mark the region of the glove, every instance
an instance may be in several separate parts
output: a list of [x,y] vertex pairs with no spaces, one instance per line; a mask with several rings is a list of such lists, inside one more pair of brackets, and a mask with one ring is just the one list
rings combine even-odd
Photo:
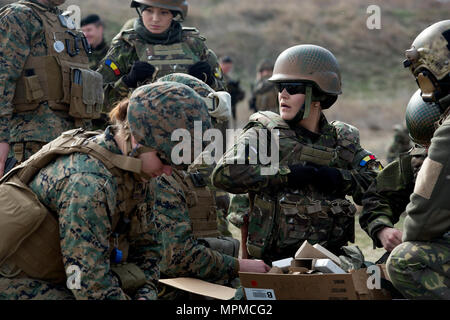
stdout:
[[316,179],[317,173],[317,168],[307,165],[296,164],[294,165],[290,165],[289,168],[291,172],[287,175],[288,177],[288,185],[293,188],[301,188],[305,187],[310,184]]
[[343,180],[342,176],[339,170],[331,167],[323,166],[317,167],[317,174],[313,184],[317,189],[324,193],[333,193],[340,190],[342,188]]
[[150,78],[151,79],[152,78],[155,71],[155,67],[150,64],[146,62],[140,61],[135,61],[129,73],[122,78],[122,80],[128,87],[132,88],[136,88],[138,83],[138,82],[142,82]]
[[201,80],[210,86],[214,83],[214,79],[211,66],[205,61],[200,61],[188,67],[188,73],[193,76]]

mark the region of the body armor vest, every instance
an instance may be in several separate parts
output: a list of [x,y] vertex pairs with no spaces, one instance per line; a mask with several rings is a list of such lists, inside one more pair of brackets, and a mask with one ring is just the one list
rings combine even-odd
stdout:
[[197,172],[193,173],[180,170],[173,170],[173,176],[181,187],[186,197],[187,204],[193,232],[195,238],[216,237],[220,236],[217,225],[217,208],[213,194],[206,185],[201,174]]
[[208,57],[208,52],[204,43],[200,52],[195,48],[194,43],[198,44],[199,40],[202,44],[205,39],[199,35],[199,33],[196,29],[183,27],[182,41],[173,44],[165,45],[154,44],[148,43],[138,38],[133,31],[129,34],[125,33],[123,37],[128,42],[135,48],[139,60],[150,63],[152,65],[158,70],[156,76],[158,78],[174,73],[188,73],[188,68],[192,65],[202,60],[206,60]]
[[145,200],[134,193],[143,189],[142,184],[136,183],[131,174],[139,174],[141,169],[141,163],[138,159],[116,154],[87,139],[100,133],[96,132],[86,132],[82,129],[75,129],[66,132],[56,139],[46,145],[29,159],[13,169],[0,180],[0,201],[5,209],[0,212],[0,267],[4,264],[13,264],[29,277],[57,283],[64,281],[66,277],[61,252],[59,234],[59,226],[57,214],[47,209],[27,185],[38,172],[58,156],[79,152],[88,154],[101,161],[117,180],[119,186],[117,196],[119,205],[111,223],[113,233],[110,240],[110,253],[115,249],[121,250],[123,254],[122,262],[126,262],[129,245],[127,239],[129,234],[140,231],[140,226],[135,213],[137,204]]
[[[350,241],[354,241],[354,216],[357,208],[343,195],[325,195],[309,187],[299,190],[282,189],[276,193],[265,192],[255,195],[254,199],[253,208],[249,215],[248,239],[247,246],[249,253],[254,257],[258,258],[279,259],[283,256],[293,256],[300,245],[306,240],[323,245],[331,250],[336,249]],[[248,128],[258,124],[272,132],[279,129],[279,145],[280,155],[284,155],[280,160],[280,165],[287,165],[310,162],[317,165],[348,169],[352,167],[359,143],[359,134],[356,128],[341,122],[332,122],[336,134],[333,140],[334,146],[307,144],[299,140],[295,133],[279,115],[271,112],[259,112],[251,116]]]
[[94,119],[99,118],[103,102],[103,79],[100,74],[89,69],[89,62],[87,54],[91,50],[88,43],[82,32],[69,28],[71,23],[64,15],[57,15],[32,2],[22,1],[20,3],[32,9],[42,22],[47,50],[47,56],[28,56],[22,73],[17,83],[13,101],[15,112],[19,113],[34,110],[43,102],[47,102],[51,109],[68,112],[69,115],[76,119]]

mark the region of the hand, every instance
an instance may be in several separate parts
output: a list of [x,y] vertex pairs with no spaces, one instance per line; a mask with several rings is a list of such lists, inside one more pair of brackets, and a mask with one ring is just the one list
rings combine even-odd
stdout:
[[212,69],[208,62],[204,61],[199,61],[189,67],[188,72],[191,75],[201,80],[210,86],[214,83],[214,79]]
[[264,273],[268,272],[271,268],[261,260],[241,259],[239,259],[239,271],[242,272],[247,272]]
[[382,229],[377,233],[377,236],[386,251],[390,252],[397,246],[402,243],[402,232],[399,230],[394,228],[386,227]]
[[312,182],[316,179],[317,172],[317,168],[307,165],[296,164],[294,165],[290,165],[289,168],[291,172],[288,175],[288,183],[290,187],[297,188],[301,188],[313,183]]
[[342,176],[339,170],[335,168],[324,166],[320,166],[318,169],[316,178],[313,183],[315,187],[324,193],[332,193],[341,189],[343,180]]
[[132,88],[136,88],[138,83],[144,81],[148,79],[152,79],[155,71],[155,67],[150,64],[146,62],[140,61],[135,61],[129,73],[122,78],[122,80],[128,87]]
[[9,144],[5,142],[1,142],[3,143],[0,143],[0,178],[2,177],[4,173],[5,163],[7,159],[9,151]]

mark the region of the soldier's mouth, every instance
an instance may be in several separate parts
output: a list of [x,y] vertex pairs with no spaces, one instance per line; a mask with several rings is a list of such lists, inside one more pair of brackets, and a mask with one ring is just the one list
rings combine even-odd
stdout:
[[289,109],[292,108],[288,105],[283,103],[281,104],[281,108],[285,108]]

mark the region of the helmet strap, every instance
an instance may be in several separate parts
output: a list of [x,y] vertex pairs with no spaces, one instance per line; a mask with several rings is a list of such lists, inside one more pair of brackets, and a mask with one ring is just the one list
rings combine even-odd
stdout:
[[312,96],[312,87],[311,85],[307,85],[305,93],[305,108],[302,119],[305,119],[309,117],[311,108]]
[[438,103],[440,107],[442,113],[446,111],[450,106],[450,92],[449,94],[439,100]]

